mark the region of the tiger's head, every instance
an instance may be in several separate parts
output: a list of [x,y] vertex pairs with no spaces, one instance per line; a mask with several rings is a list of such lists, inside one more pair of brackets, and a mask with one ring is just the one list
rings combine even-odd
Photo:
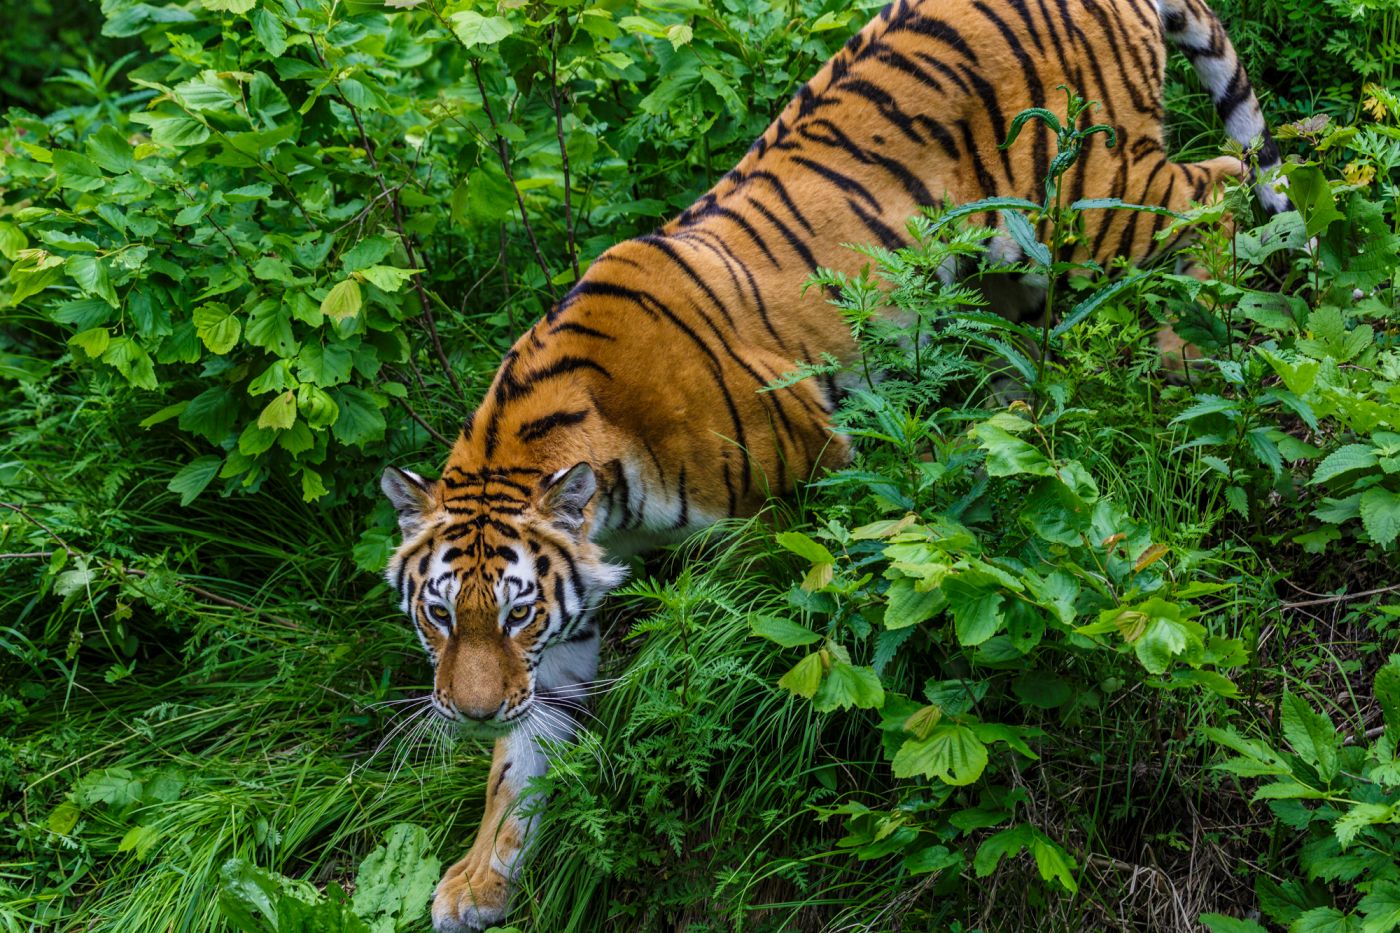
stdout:
[[588,539],[590,508],[597,486],[594,472],[587,462],[549,474],[529,468],[468,470],[450,465],[438,482],[392,467],[384,472],[380,486],[397,512],[403,541],[389,563],[388,575],[434,668],[433,708],[454,723],[473,721],[504,729],[523,720],[540,700],[570,700],[570,688],[590,681],[596,673],[598,629],[592,618],[600,599],[623,580],[625,569],[606,563],[602,549]]

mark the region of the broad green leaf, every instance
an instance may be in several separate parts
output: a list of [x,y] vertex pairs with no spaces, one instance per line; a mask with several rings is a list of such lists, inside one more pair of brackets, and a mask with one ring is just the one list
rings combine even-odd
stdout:
[[984,422],[974,427],[973,432],[986,452],[986,469],[989,476],[1007,476],[1025,474],[1044,476],[1055,476],[1054,467],[1038,449],[994,424]]
[[1288,928],[1288,933],[1362,933],[1361,919],[1353,914],[1344,914],[1335,908],[1327,907],[1318,907],[1307,911],[1298,916]]
[[127,380],[131,385],[147,389],[155,389],[157,384],[152,361],[146,350],[130,337],[113,337],[102,356],[102,360],[114,366]]
[[953,586],[951,579],[944,587],[944,592],[949,601],[949,610],[954,619],[956,636],[960,644],[967,646],[980,645],[999,631],[1003,624],[1004,616],[1002,611],[1003,597],[1000,593],[974,590],[959,586]]
[[380,289],[389,292],[397,292],[406,282],[410,281],[415,273],[422,270],[404,269],[383,265],[374,265],[363,270],[360,274],[367,280]]
[[1314,485],[1328,481],[1338,476],[1360,469],[1369,469],[1378,466],[1375,448],[1368,444],[1348,444],[1331,453],[1317,466],[1309,482]]
[[288,390],[274,397],[264,408],[257,419],[257,427],[278,430],[290,429],[295,421],[297,412],[294,392]]
[[1362,916],[1361,933],[1388,933],[1400,925],[1400,882],[1389,880],[1377,880],[1372,885],[1369,892],[1357,903],[1357,910]]
[[275,59],[283,55],[287,47],[287,32],[280,19],[274,14],[265,9],[260,8],[253,11],[250,17],[254,34],[270,56]]
[[356,316],[362,307],[362,295],[359,283],[352,278],[348,278],[333,286],[321,302],[320,309],[325,316],[337,321]]
[[823,670],[820,653],[814,652],[805,657],[779,679],[778,685],[805,699],[811,699],[820,685]]
[[826,547],[801,532],[783,532],[776,535],[775,540],[783,548],[815,564],[822,563],[834,563],[835,558]]
[[785,647],[793,647],[810,644],[821,640],[822,636],[795,622],[773,616],[761,615],[752,617],[750,624],[752,631],[757,635]]
[[181,113],[173,115],[141,115],[152,118],[146,121],[151,128],[151,139],[159,145],[181,148],[193,147],[207,141],[211,133],[205,125],[189,115]]
[[421,826],[399,823],[389,829],[382,844],[365,857],[358,870],[352,904],[355,915],[365,921],[372,933],[392,933],[420,920],[438,882],[440,862],[433,853],[428,834]]
[[1306,762],[1315,767],[1320,777],[1325,781],[1329,781],[1336,776],[1338,767],[1338,750],[1340,739],[1333,724],[1325,714],[1314,710],[1303,698],[1292,692],[1285,692],[1281,709],[1281,725],[1285,738],[1296,753]]
[[1007,231],[1015,242],[1020,246],[1024,254],[1030,261],[1043,268],[1048,268],[1053,261],[1048,248],[1037,239],[1035,231],[1022,212],[1002,209],[999,214]]
[[821,712],[826,712],[854,707],[864,709],[878,708],[883,704],[884,692],[878,676],[870,668],[851,664],[833,657],[830,666],[817,691],[812,697],[814,708]]
[[337,343],[321,344],[312,342],[304,345],[297,356],[297,376],[303,381],[325,388],[336,386],[349,380],[354,359],[351,347]]
[[1381,707],[1385,723],[1388,731],[1395,734],[1392,738],[1400,738],[1400,655],[1391,655],[1386,664],[1379,669],[1375,677],[1373,692]]
[[332,429],[335,437],[343,443],[361,447],[368,443],[383,440],[386,428],[385,420],[380,410],[387,401],[382,402],[364,390],[353,386],[341,386],[330,395],[340,410]]
[[982,775],[988,760],[986,748],[971,730],[964,726],[945,722],[935,726],[926,739],[911,738],[905,741],[892,762],[893,773],[898,777],[924,776],[938,779],[944,783],[956,786],[970,784]]
[[118,307],[118,297],[112,284],[106,263],[100,257],[90,254],[81,254],[68,257],[64,264],[66,271],[86,294],[103,300],[113,307]]
[[946,605],[947,601],[941,590],[922,592],[916,589],[914,580],[906,577],[901,577],[892,581],[885,595],[886,603],[883,621],[885,628],[892,630],[902,629],[924,621],[932,617]]
[[187,506],[202,493],[218,472],[223,462],[223,458],[215,455],[206,455],[198,458],[184,466],[169,482],[167,488],[180,495],[180,506]]
[[79,347],[91,358],[100,357],[106,350],[109,344],[111,335],[107,327],[96,327],[78,333],[69,338],[68,343],[73,346]]
[[65,150],[54,150],[53,155],[53,165],[59,186],[67,189],[81,191],[95,191],[107,184],[107,179],[95,162],[81,154]]
[[514,26],[509,20],[499,16],[486,16],[470,10],[455,13],[450,16],[455,34],[464,46],[469,49],[496,44],[514,32]]
[[228,353],[237,344],[241,331],[241,325],[237,318],[227,305],[219,302],[211,302],[196,307],[193,313],[193,319],[199,338],[211,352],[221,355]]
[[1324,232],[1334,221],[1344,216],[1337,208],[1330,184],[1320,168],[1314,165],[1295,165],[1288,173],[1289,186],[1284,191],[1298,209],[1304,221],[1306,233],[1309,237],[1315,237]]
[[110,172],[120,174],[130,170],[134,164],[133,150],[127,139],[110,124],[103,124],[99,130],[87,138],[85,147],[90,158],[98,165]]
[[1376,543],[1385,548],[1392,544],[1400,533],[1400,494],[1379,486],[1374,486],[1361,493],[1359,504],[1360,518],[1367,532]]

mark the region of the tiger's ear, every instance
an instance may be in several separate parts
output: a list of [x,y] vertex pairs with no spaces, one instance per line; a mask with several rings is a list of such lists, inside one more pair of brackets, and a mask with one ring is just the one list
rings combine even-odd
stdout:
[[580,462],[569,468],[557,472],[546,478],[543,484],[540,503],[541,511],[554,523],[563,527],[572,534],[577,534],[583,523],[585,510],[595,494],[597,488],[596,475],[588,462]]
[[386,469],[381,478],[381,489],[397,512],[401,533],[406,536],[418,530],[423,525],[423,514],[431,506],[434,496],[430,481],[415,473],[390,466]]

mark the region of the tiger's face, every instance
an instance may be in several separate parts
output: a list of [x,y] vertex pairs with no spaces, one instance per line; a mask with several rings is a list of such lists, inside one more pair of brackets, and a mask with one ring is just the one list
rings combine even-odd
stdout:
[[402,606],[434,666],[433,708],[453,722],[477,722],[504,729],[522,722],[540,702],[572,700],[570,689],[590,681],[596,672],[598,631],[592,616],[601,598],[621,581],[625,571],[604,561],[602,550],[587,538],[589,507],[596,490],[596,477],[586,462],[548,476],[530,469],[468,471],[449,465],[442,479],[434,482],[407,471],[389,467],[380,486],[397,511],[403,541],[388,565],[389,582],[399,590]]

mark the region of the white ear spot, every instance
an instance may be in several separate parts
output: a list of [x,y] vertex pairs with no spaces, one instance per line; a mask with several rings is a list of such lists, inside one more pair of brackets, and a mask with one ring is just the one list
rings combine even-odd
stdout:
[[552,474],[544,483],[541,498],[541,508],[551,521],[573,533],[577,533],[583,524],[585,510],[596,493],[597,483],[594,471],[587,462],[581,462]]

